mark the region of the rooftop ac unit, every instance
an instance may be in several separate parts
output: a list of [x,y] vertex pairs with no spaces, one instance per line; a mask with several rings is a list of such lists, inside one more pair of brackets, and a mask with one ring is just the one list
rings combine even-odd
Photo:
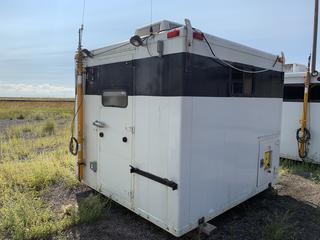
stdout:
[[173,22],[166,20],[165,20],[152,24],[139,28],[135,31],[135,35],[144,36],[150,35],[151,31],[150,32],[152,26],[152,32],[154,33],[158,33],[162,31],[170,30],[176,28],[181,27],[182,25],[178,23]]

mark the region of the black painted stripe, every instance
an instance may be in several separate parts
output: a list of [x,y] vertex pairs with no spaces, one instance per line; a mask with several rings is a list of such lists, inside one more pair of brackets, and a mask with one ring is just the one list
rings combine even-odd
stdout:
[[[165,96],[193,96],[216,97],[261,97],[282,98],[283,86],[283,72],[273,71],[272,70],[257,74],[246,74],[230,68],[217,62],[211,58],[188,53],[179,53],[158,57],[153,57],[124,62],[115,63],[91,67],[87,67],[86,94],[91,95],[101,95],[104,90],[126,90],[128,95]],[[261,70],[261,68],[237,63],[232,63],[240,68],[253,71]]]
[[[301,83],[297,84],[285,84],[284,87],[283,101],[286,102],[303,102],[304,96],[304,83]],[[312,84],[310,85],[309,96],[309,102],[320,102],[320,84],[316,83],[317,84]]]

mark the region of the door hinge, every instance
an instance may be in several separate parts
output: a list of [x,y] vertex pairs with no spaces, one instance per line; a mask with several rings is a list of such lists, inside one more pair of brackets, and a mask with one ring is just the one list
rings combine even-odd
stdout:
[[134,192],[132,191],[130,191],[130,197],[132,201],[134,198]]
[[132,133],[133,135],[135,132],[135,127],[131,126],[132,127],[126,127],[126,130]]

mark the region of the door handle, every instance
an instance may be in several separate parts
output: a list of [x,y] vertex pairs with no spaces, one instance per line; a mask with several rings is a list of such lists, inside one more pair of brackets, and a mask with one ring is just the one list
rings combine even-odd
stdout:
[[92,124],[97,127],[99,128],[103,128],[107,125],[106,124],[100,121],[97,120],[92,123]]

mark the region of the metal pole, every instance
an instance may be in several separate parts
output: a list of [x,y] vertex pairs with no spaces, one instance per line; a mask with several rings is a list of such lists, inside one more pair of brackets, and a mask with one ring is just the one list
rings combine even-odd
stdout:
[[77,63],[77,95],[76,101],[77,105],[77,135],[79,147],[78,152],[78,177],[80,181],[83,179],[84,171],[84,161],[83,156],[84,158],[83,149],[83,96],[83,58],[81,42],[82,38],[83,24],[79,30],[79,41],[77,53],[76,57]]
[[315,75],[313,74],[317,75],[316,68],[316,59],[317,45],[317,41],[318,23],[318,10],[319,0],[315,0],[314,18],[314,22],[313,37],[313,46],[312,50],[311,73],[311,74]]
[[311,78],[310,67],[310,57],[309,55],[307,71],[305,78],[304,85],[304,96],[303,109],[301,121],[300,120],[301,124],[302,141],[299,143],[298,142],[299,151],[299,155],[302,159],[303,158],[307,157],[307,147],[306,145],[308,140],[306,130],[307,132],[307,124],[308,110],[309,96],[310,82]]

